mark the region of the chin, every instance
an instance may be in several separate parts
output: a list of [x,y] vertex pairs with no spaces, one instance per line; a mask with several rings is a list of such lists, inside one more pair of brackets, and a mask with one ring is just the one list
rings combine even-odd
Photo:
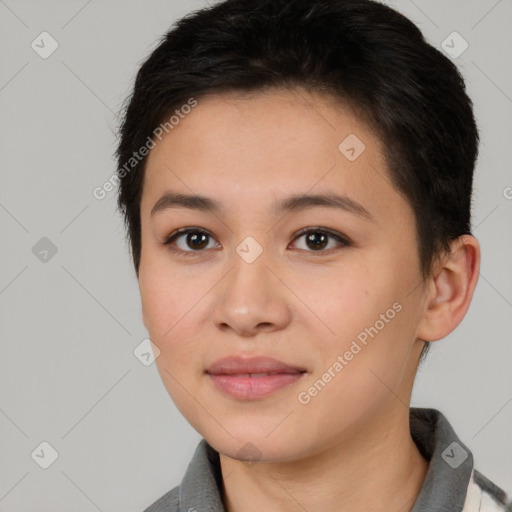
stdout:
[[[288,435],[284,429],[281,437],[274,432],[269,437],[267,430],[254,428],[256,434],[252,435],[247,429],[238,431],[232,430],[227,425],[226,428],[233,437],[224,431],[215,430],[215,432],[199,432],[216,451],[228,457],[233,459],[250,463],[263,463],[284,462],[294,460],[305,454],[298,452],[298,448],[297,441],[292,441],[295,437]],[[303,452],[304,446],[300,444],[301,448],[300,452]]]
[[247,440],[241,442],[223,443],[217,447],[213,446],[217,451],[230,458],[251,464],[260,463],[270,463],[290,461],[295,459],[296,455],[291,449],[289,450],[285,447],[281,445],[277,445],[268,441],[264,442]]

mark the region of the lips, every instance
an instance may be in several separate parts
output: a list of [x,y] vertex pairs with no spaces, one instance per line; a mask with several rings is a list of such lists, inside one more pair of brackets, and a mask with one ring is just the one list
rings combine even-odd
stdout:
[[264,398],[277,391],[300,381],[307,372],[304,368],[288,364],[272,358],[264,357],[254,357],[250,358],[238,356],[231,356],[217,361],[208,368],[206,372],[216,389],[229,396],[238,400],[251,400]]
[[268,375],[302,373],[306,371],[304,368],[292,365],[288,365],[281,361],[270,357],[254,357],[230,356],[218,360],[209,367],[206,372],[213,375],[226,375],[255,376],[253,377]]

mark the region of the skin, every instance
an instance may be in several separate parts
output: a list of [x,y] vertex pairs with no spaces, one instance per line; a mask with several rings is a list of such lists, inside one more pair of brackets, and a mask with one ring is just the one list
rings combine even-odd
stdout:
[[[466,234],[453,243],[453,251],[439,260],[430,279],[422,283],[413,211],[404,197],[392,186],[379,138],[347,107],[325,96],[297,89],[250,95],[223,94],[206,97],[149,153],[141,202],[142,249],[139,276],[143,322],[160,353],[156,363],[165,387],[183,416],[220,454],[223,482],[222,496],[227,512],[274,511],[404,511],[411,510],[429,468],[409,434],[409,405],[423,340],[435,341],[451,333],[467,312],[478,277],[480,250],[475,238]],[[219,392],[204,370],[217,359],[232,354],[265,355],[308,370],[300,381],[259,400],[239,400]],[[341,193],[364,206],[375,220],[371,221],[341,209],[317,207],[275,216],[270,204],[294,193]],[[306,404],[299,403],[298,394],[313,385],[351,345],[356,336],[377,321],[397,301],[403,308]],[[217,213],[174,207],[149,215],[154,204],[169,191],[207,196],[221,202],[225,211]],[[330,229],[349,238],[351,245],[342,245],[330,237],[326,248],[317,249],[296,232],[305,227]],[[182,227],[200,228],[212,235],[198,251],[184,234],[173,244],[178,253],[162,243],[168,235]],[[248,264],[235,250],[247,236],[252,236],[264,250],[254,262]],[[337,147],[351,132],[365,144],[365,150],[352,162]],[[256,464],[251,459],[249,446],[257,447]]]

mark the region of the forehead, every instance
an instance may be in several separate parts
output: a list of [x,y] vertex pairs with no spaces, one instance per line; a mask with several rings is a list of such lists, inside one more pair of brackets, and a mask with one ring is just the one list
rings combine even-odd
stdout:
[[220,201],[237,205],[272,203],[277,199],[290,195],[311,192],[321,193],[338,192],[370,205],[373,214],[377,216],[389,201],[401,199],[391,183],[380,140],[350,107],[330,97],[299,90],[278,90],[266,93],[214,95],[198,99],[197,105],[174,126],[150,152],[147,160],[141,209],[147,215],[166,189],[215,197]]
[[330,97],[297,89],[279,90],[258,93],[210,95],[199,99],[198,105],[164,136],[164,143],[159,143],[150,153],[149,160],[171,157],[169,151],[189,152],[188,157],[198,159],[204,154],[214,155],[231,162],[238,160],[246,161],[240,170],[247,169],[251,162],[266,163],[269,168],[287,168],[286,161],[295,161],[303,159],[317,161],[323,155],[338,156],[340,143],[350,134],[358,137],[360,141],[364,139],[370,150],[379,143],[377,139],[357,116],[350,107]]

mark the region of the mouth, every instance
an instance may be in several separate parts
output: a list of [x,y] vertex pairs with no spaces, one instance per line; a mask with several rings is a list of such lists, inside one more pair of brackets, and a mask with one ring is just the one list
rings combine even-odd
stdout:
[[286,364],[279,360],[266,357],[250,358],[238,356],[231,356],[217,361],[212,365],[205,372],[217,390],[233,398],[244,400],[259,399],[264,398],[283,388],[287,387],[301,380],[307,372],[304,368],[298,366]]

